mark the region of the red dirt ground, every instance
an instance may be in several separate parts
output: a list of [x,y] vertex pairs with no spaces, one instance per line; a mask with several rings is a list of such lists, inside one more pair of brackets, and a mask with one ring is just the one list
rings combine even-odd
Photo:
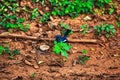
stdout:
[[[64,62],[64,58],[59,55],[55,55],[52,49],[53,47],[53,42],[51,41],[39,41],[27,40],[14,38],[0,38],[0,44],[5,46],[10,45],[8,46],[12,49],[20,49],[21,52],[20,55],[15,56],[14,59],[10,60],[8,55],[4,54],[5,55],[0,55],[0,80],[120,80],[120,28],[116,26],[115,22],[116,22],[114,15],[93,15],[87,15],[91,17],[92,17],[92,21],[84,21],[83,19],[86,15],[80,15],[80,16],[74,19],[68,18],[70,17],[61,18],[57,18],[55,22],[56,23],[61,22],[61,21],[71,26],[73,30],[80,29],[80,27],[79,26],[85,23],[89,24],[92,31],[84,35],[77,31],[70,35],[69,38],[86,39],[97,39],[98,43],[97,44],[87,43],[68,43],[73,46],[69,53],[69,58],[65,61]],[[58,26],[54,28],[56,29],[51,29],[50,26],[46,25],[42,26],[36,26],[38,23],[35,21],[30,24],[30,29],[28,32],[16,31],[12,32],[18,34],[23,34],[35,36],[53,37],[57,34],[61,33],[61,29]],[[103,36],[101,37],[97,37],[92,29],[93,25],[101,24],[102,22],[103,20],[104,22],[105,23],[109,23],[114,25],[117,31],[115,34],[115,36],[109,39],[107,39]],[[73,65],[73,63],[81,53],[82,49],[86,49],[88,52],[87,56],[90,56],[90,59],[83,65],[77,64]],[[43,52],[39,50],[39,46],[43,44],[50,45],[50,49],[47,51]],[[33,75],[35,72],[36,76],[32,78],[32,73]],[[36,64],[41,61],[43,61],[44,62],[40,64]],[[5,30],[1,29],[0,32],[5,32]],[[116,6],[119,8],[120,10],[120,6]]]

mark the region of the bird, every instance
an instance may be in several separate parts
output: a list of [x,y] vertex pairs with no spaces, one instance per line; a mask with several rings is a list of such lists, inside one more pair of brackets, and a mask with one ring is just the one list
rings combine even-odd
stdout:
[[67,29],[63,37],[60,35],[56,35],[56,41],[59,42],[66,42],[67,40],[67,38],[69,34],[71,31],[70,29]]

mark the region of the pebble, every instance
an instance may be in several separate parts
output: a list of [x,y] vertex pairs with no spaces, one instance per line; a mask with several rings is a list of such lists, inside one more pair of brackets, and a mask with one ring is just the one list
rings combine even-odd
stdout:
[[45,61],[38,61],[38,64],[41,64]]
[[40,45],[40,50],[45,51],[49,49],[51,47],[47,45]]
[[36,64],[35,64],[32,66],[36,69],[38,69],[40,67]]
[[31,53],[33,53],[33,54],[37,52],[34,50],[32,50]]
[[86,22],[87,21],[92,20],[92,18],[88,16],[87,16],[83,18]]
[[26,60],[24,61],[25,63],[26,64],[30,66],[32,66],[34,65],[30,62]]

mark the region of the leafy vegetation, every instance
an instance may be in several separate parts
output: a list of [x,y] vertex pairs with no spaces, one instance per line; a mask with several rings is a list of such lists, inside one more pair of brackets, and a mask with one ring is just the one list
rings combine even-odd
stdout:
[[80,56],[77,58],[79,58],[79,62],[77,63],[81,64],[85,64],[85,62],[89,60],[89,57],[87,56],[78,55]]
[[116,22],[116,24],[119,28],[120,26],[120,22]]
[[42,15],[44,16],[41,18],[40,19],[40,23],[44,23],[43,24],[47,23],[50,19],[50,13],[46,13]]
[[11,59],[16,55],[20,54],[20,50],[16,49],[12,51],[12,50],[9,49],[9,47],[6,47],[0,46],[0,55],[2,55],[4,53],[9,54],[9,58]]
[[39,2],[41,0],[32,0],[32,2]]
[[87,33],[89,29],[87,24],[83,24],[83,25],[79,27],[82,29],[82,34],[86,34]]
[[68,54],[67,51],[69,51],[71,47],[71,46],[66,43],[60,42],[59,43],[56,41],[54,41],[54,45],[53,50],[55,54],[60,54],[61,52],[61,55],[67,58],[68,58]]
[[84,0],[77,0],[71,1],[67,0],[61,1],[63,0],[57,1],[59,0],[49,0],[50,3],[52,7],[52,14],[55,15],[63,16],[66,15],[70,15],[71,17],[75,17],[79,15],[81,13],[87,13],[92,11],[93,4],[93,0],[86,0],[88,1]]
[[87,50],[85,49],[83,49],[82,52],[83,54],[87,54]]
[[24,19],[25,18],[21,18],[16,15],[17,12],[19,12],[18,6],[19,8],[19,6],[16,0],[1,0],[0,3],[0,26],[4,27],[5,29],[14,28],[12,29],[16,28],[24,31],[24,29],[27,29],[23,27],[26,25],[23,25]]
[[83,49],[82,52],[82,54],[78,56],[77,63],[79,64],[83,64],[81,65],[85,64],[85,62],[89,60],[89,56],[85,55],[87,54],[87,50],[85,49]]
[[102,36],[100,35],[105,35],[106,38],[110,38],[109,37],[114,35],[116,31],[113,25],[111,24],[106,24],[102,23],[102,25],[100,25],[94,26],[94,29],[97,35]]
[[111,0],[97,0],[96,4],[98,7],[102,7],[111,2],[113,1]]
[[12,13],[19,12],[18,7],[19,6],[16,0],[0,0],[0,15],[1,15],[8,12],[9,11],[14,12]]
[[34,19],[38,17],[39,15],[38,8],[35,8],[35,10],[34,8],[32,12],[31,10],[31,19]]
[[[93,13],[93,7],[96,7],[93,5],[96,5],[98,7],[102,7],[110,3],[111,2],[113,1],[111,0],[76,0],[72,1],[68,0],[63,0],[65,1],[59,0],[60,1],[56,0],[49,0],[50,3],[52,7],[52,13],[53,15],[57,15],[61,16],[68,15],[71,17],[75,17],[79,15],[81,13]],[[112,10],[111,11],[112,13]]]
[[31,78],[35,78],[37,75],[37,73],[35,72],[31,74]]
[[[112,0],[72,0],[74,1],[68,0],[48,0],[48,2],[49,2],[51,6],[50,7],[52,10],[47,13],[44,14],[42,18],[40,18],[39,22],[45,24],[43,23],[47,23],[50,19],[50,15],[56,15],[61,16],[68,15],[73,18],[77,16],[81,13],[93,13],[93,7],[95,7],[94,5],[98,6],[99,7],[103,6],[112,2]],[[0,3],[0,26],[1,26],[7,29],[10,28],[15,28],[25,31],[26,31],[26,27],[25,30],[24,29],[24,27],[27,26],[23,24],[25,20],[22,17],[18,16],[18,13],[21,14],[21,8],[19,8],[19,5],[17,1],[15,0],[1,0]],[[26,7],[25,5],[22,9],[28,13],[32,14],[29,16],[33,21],[35,18],[39,18],[39,14],[40,15],[38,11],[38,8],[34,8],[32,11],[25,8]],[[31,1],[36,3],[40,2],[40,4],[44,4],[46,2],[43,0],[33,0]],[[109,10],[109,14],[112,14],[114,11],[114,5],[112,5]]]

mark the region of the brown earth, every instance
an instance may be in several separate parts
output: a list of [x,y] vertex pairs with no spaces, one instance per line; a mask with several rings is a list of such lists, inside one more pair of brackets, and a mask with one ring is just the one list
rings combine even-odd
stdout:
[[[79,30],[81,25],[85,23],[89,24],[91,31],[85,35],[82,35],[80,31],[76,31],[68,37],[70,38],[85,39],[96,39],[98,40],[97,44],[89,43],[69,43],[72,47],[72,48],[69,53],[69,58],[66,60],[62,57],[59,55],[55,55],[53,51],[53,42],[51,41],[36,41],[23,39],[13,38],[0,38],[0,44],[5,46],[9,45],[10,49],[20,49],[20,55],[15,56],[14,59],[10,60],[8,55],[6,54],[0,56],[0,80],[120,80],[120,28],[116,26],[115,21],[116,23],[116,17],[115,19],[114,15],[110,15],[106,14],[107,15],[88,15],[93,19],[90,21],[84,21],[83,18],[87,15],[81,15],[78,17],[74,19],[72,19],[67,16],[64,18],[58,18],[57,16],[55,20],[50,22],[53,24],[56,24],[57,26],[51,28],[50,23],[46,25],[42,26],[38,26],[38,25],[42,25],[34,21],[30,24],[30,30],[27,32],[17,31],[13,31],[13,33],[27,35],[34,36],[49,37],[47,38],[54,37],[55,37],[56,34],[60,34],[61,32],[61,28],[57,25],[59,22],[63,22],[70,25],[71,26],[73,30]],[[94,31],[93,30],[93,26],[102,23],[103,20],[105,24],[106,23],[109,23],[114,25],[117,31],[115,34],[115,36],[108,39],[107,40],[104,36],[100,37],[96,36]],[[83,65],[78,64],[74,64],[74,63],[77,59],[83,49],[86,49],[88,52],[87,56],[90,56],[90,59]],[[38,48],[41,44],[45,44],[50,46],[50,49],[46,51],[42,51]],[[5,30],[1,28],[0,32],[6,32]],[[120,10],[120,6],[116,6],[119,8]],[[35,77],[33,76],[35,73]]]

